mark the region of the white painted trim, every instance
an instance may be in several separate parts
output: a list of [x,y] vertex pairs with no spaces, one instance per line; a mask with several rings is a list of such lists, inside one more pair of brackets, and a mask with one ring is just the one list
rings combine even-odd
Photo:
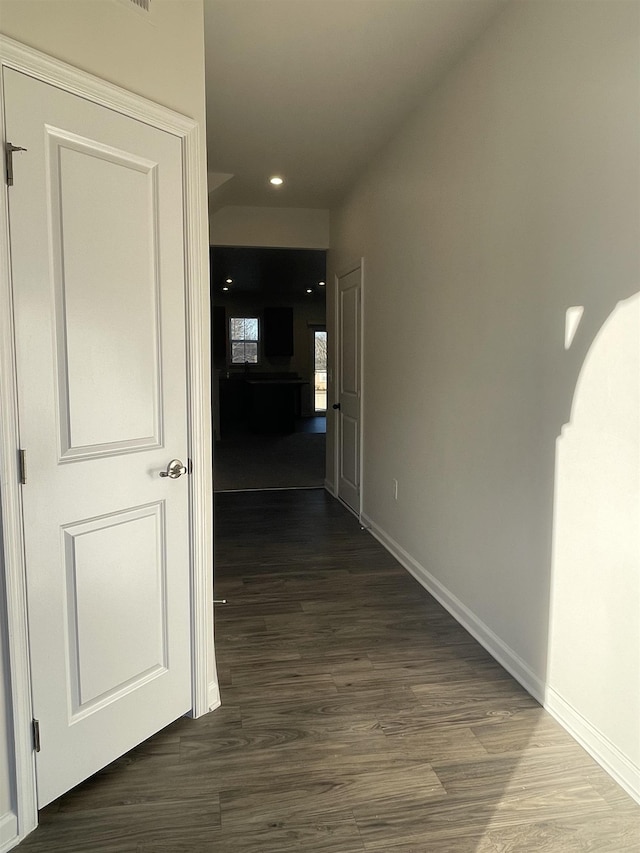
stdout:
[[221,699],[219,686],[217,682],[211,682],[209,685],[208,701],[209,705],[209,711],[212,711],[221,706]]
[[353,508],[345,501],[338,496],[337,497],[338,501],[343,505],[345,509],[357,519],[362,526],[363,524],[362,519],[362,515],[358,511]]
[[203,245],[203,236],[208,235],[206,187],[199,177],[205,173],[197,123],[190,132],[183,135],[184,159],[185,254],[187,290],[187,333],[189,456],[192,461],[192,473],[190,478],[192,585],[193,652],[192,687],[192,716],[197,717],[207,714],[211,707],[209,699],[209,662],[215,671],[215,657],[210,663],[208,649],[213,647],[213,473],[211,419],[210,298],[208,258],[208,243]]
[[[338,386],[340,371],[340,355],[341,349],[339,301],[339,279],[359,269],[360,273],[359,321],[360,325],[360,359],[359,450],[359,499],[357,511],[341,501],[362,523],[363,503],[364,419],[364,265],[364,257],[357,260],[334,273],[334,327],[335,331],[334,354],[334,361],[336,368],[336,375],[333,382],[334,400]],[[335,485],[333,489],[329,489],[333,495],[339,499],[339,456],[340,448],[338,438],[338,430],[334,427],[334,479]]]
[[[192,643],[192,714],[199,717],[211,708],[208,657],[213,641],[213,590],[212,477],[211,454],[208,255],[203,239],[207,236],[205,170],[197,122],[0,35],[0,66],[11,68],[171,134],[182,139],[185,219],[185,261],[188,343],[188,398],[189,454],[194,466],[190,480],[190,524],[193,622]],[[10,274],[7,188],[3,180],[0,184],[0,407],[4,415],[0,422],[0,496],[2,515],[16,780],[18,837],[22,838],[37,826],[35,772],[31,741],[31,711],[21,499],[17,468],[18,418]],[[1,140],[5,140],[3,126]]]
[[18,823],[16,815],[11,811],[0,817],[0,853],[6,853],[19,843],[18,835]]
[[624,755],[620,751],[611,741],[579,713],[576,709],[551,687],[547,686],[544,707],[632,798],[640,804],[640,768]]
[[[333,344],[334,355],[333,360],[334,368],[332,382],[333,397],[334,403],[339,392],[340,339],[339,318],[339,287],[338,282],[340,276],[336,273],[333,278],[334,307],[333,316],[334,337]],[[332,422],[334,453],[333,454],[333,488],[332,492],[337,498],[338,492],[339,462],[339,431],[337,427],[338,420],[336,412],[332,407],[332,413],[333,417]]]
[[0,35],[0,59],[2,66],[25,72],[33,77],[63,90],[80,96],[176,136],[187,136],[198,128],[197,122],[170,109],[155,103],[42,53],[5,36]]
[[358,516],[361,527],[363,525],[364,488],[363,484],[364,480],[364,405],[365,393],[364,370],[364,352],[365,330],[364,317],[365,295],[365,259],[361,256],[359,265],[360,267],[360,303],[359,307],[360,339],[360,375],[359,379],[360,387],[360,414],[359,433],[359,501]]
[[461,625],[523,686],[612,777],[632,797],[640,803],[640,769],[627,758],[600,732],[554,690],[538,677],[523,659],[497,636],[491,629],[400,545],[371,519],[363,514],[362,523],[372,534]]
[[[0,509],[2,528],[5,597],[7,624],[11,712],[13,743],[16,801],[13,805],[18,839],[22,839],[37,826],[37,807],[34,759],[31,726],[32,714],[30,668],[28,649],[26,594],[26,578],[24,568],[24,548],[17,450],[19,446],[18,404],[14,342],[13,306],[11,282],[9,224],[8,217],[8,189],[3,178],[0,183],[0,403],[3,415],[0,419]],[[4,108],[0,112],[0,142],[5,143]],[[4,42],[0,41],[0,64],[4,63]],[[0,90],[0,103],[5,99]],[[0,72],[0,87],[3,82]]]
[[370,530],[372,534],[465,629],[533,696],[542,704],[544,700],[544,683],[539,679],[522,658],[502,641],[495,633],[437,579],[392,538],[367,516],[363,514],[363,525]]
[[0,817],[0,853],[5,853],[14,847],[18,842],[18,823],[16,815],[12,812],[8,812]]
[[327,479],[325,479],[324,484],[324,489],[333,497],[337,499],[337,494],[335,490],[334,485]]

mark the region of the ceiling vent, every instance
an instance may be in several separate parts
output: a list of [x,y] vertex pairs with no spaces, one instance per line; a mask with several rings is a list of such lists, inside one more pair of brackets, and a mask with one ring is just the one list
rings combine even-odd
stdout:
[[152,0],[117,0],[121,5],[125,6],[130,10],[136,11],[142,14],[146,17],[151,15],[151,8]]

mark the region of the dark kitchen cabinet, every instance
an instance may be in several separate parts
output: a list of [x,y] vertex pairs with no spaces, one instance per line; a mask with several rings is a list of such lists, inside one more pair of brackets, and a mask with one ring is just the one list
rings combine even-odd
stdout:
[[274,357],[292,357],[294,353],[293,312],[293,307],[265,307],[264,312],[264,353],[267,358]]
[[211,334],[211,346],[214,359],[219,360],[225,360],[227,351],[227,334],[226,311],[224,306],[214,306],[212,311]]

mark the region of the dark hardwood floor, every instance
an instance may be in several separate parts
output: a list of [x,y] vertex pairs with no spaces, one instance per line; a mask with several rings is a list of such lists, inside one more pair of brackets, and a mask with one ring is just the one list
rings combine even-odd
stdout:
[[76,853],[352,853],[363,850],[399,853],[637,853],[640,848],[640,809],[488,654],[389,556],[341,505],[319,490],[225,494],[217,497],[217,596],[230,602],[217,610],[216,636],[223,708],[198,721],[180,720],[44,810],[39,828],[19,849]]

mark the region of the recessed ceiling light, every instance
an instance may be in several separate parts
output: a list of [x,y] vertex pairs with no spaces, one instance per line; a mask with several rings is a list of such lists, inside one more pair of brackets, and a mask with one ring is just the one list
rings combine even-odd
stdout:
[[325,281],[321,281],[317,283],[320,285],[318,286],[325,286]]
[[229,289],[229,287],[225,285],[226,286],[223,286],[222,290],[224,291],[228,291]]
[[269,179],[271,184],[275,186],[279,186],[283,184],[284,182],[282,177],[278,176],[273,176]]
[[227,278],[226,281],[227,284],[231,284],[233,281],[233,279],[229,278]]
[[309,288],[305,291],[308,293],[312,293],[312,289],[310,288]]

